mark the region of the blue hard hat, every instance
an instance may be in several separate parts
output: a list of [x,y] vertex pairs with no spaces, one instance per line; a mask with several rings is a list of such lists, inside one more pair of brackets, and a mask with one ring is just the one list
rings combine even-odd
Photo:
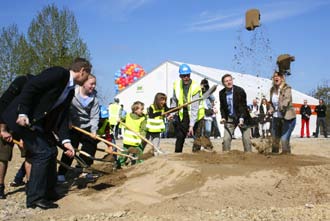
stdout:
[[182,75],[186,75],[191,73],[191,68],[186,64],[181,64],[179,68],[179,74]]
[[106,107],[102,105],[100,105],[100,118],[108,118],[109,117],[109,113],[107,107]]

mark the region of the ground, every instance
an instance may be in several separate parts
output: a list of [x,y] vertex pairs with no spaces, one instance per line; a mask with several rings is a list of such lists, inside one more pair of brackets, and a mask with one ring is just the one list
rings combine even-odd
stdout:
[[[77,180],[69,185],[65,196],[58,201],[60,208],[44,211],[40,209],[26,209],[24,188],[15,188],[6,186],[7,200],[0,200],[0,220],[7,220],[143,220],[330,220],[330,139],[320,138],[292,138],[293,155],[267,155],[258,153],[255,148],[252,153],[247,154],[242,151],[242,144],[240,139],[233,140],[232,151],[227,153],[221,151],[221,139],[212,140],[215,147],[215,152],[209,152],[191,153],[192,140],[186,140],[183,154],[173,154],[175,139],[161,139],[161,146],[168,154],[156,157],[147,157],[143,163],[119,170],[113,171],[111,163],[96,162],[94,168],[108,173],[98,178],[94,183],[86,183],[82,180]],[[11,181],[22,160],[19,156],[19,152],[15,149],[13,160],[10,164],[6,180],[7,184]],[[102,157],[104,153],[98,152],[97,157]],[[259,143],[255,138],[252,142]],[[63,186],[58,189],[63,192]],[[98,144],[101,148],[105,146]]]

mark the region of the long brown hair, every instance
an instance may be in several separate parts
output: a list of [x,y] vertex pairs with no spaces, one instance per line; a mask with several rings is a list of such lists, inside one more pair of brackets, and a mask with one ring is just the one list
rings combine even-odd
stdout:
[[166,104],[167,97],[166,94],[160,92],[156,94],[154,100],[154,102],[153,103],[156,109],[160,109],[162,108],[160,104],[161,99],[162,100],[165,100],[165,106]]

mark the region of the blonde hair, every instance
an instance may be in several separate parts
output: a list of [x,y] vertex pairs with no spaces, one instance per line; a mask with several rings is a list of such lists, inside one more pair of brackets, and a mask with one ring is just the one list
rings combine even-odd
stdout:
[[153,103],[156,109],[161,109],[160,102],[161,100],[165,100],[166,103],[167,98],[166,94],[160,92],[156,94],[154,100],[154,102]]
[[144,108],[144,103],[140,101],[135,101],[131,107],[132,113],[135,113],[139,108],[140,107]]

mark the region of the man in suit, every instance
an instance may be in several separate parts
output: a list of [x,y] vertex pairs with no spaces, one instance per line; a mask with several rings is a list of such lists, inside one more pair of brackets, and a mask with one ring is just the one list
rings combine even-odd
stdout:
[[2,117],[10,130],[19,135],[22,139],[27,152],[26,155],[26,160],[32,164],[30,178],[27,184],[27,195],[26,204],[28,208],[34,208],[39,207],[43,209],[55,208],[59,206],[52,202],[59,198],[55,191],[56,179],[56,158],[57,154],[56,141],[53,133],[55,133],[66,150],[65,154],[70,157],[74,156],[75,152],[70,142],[69,131],[69,109],[74,92],[74,84],[82,85],[87,79],[92,67],[88,60],[81,58],[76,58],[72,64],[69,70],[61,67],[54,67],[46,69],[32,79],[27,82],[21,92],[10,104],[3,112]]
[[224,129],[223,151],[229,151],[231,147],[232,135],[236,127],[238,126],[242,134],[242,139],[245,152],[251,152],[250,130],[247,125],[251,123],[251,118],[248,109],[246,98],[246,94],[243,88],[240,87],[233,84],[233,77],[229,74],[225,74],[222,78],[222,83],[224,87],[219,93],[221,119],[220,123],[224,124],[225,130]]

